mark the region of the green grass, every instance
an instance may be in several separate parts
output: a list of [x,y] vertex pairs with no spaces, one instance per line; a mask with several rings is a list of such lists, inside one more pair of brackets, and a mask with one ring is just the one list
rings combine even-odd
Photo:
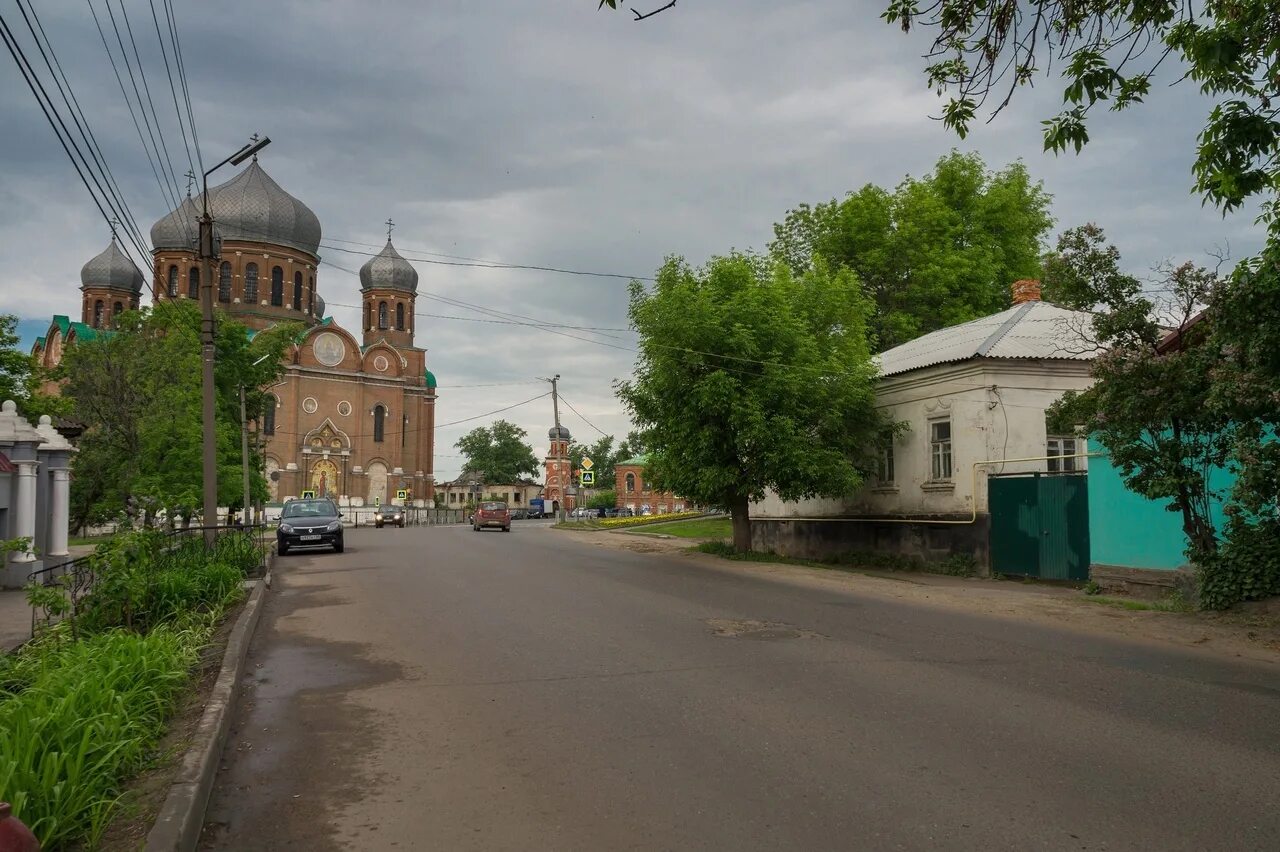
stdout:
[[111,631],[43,653],[28,675],[31,679],[25,689],[0,701],[0,729],[6,733],[0,744],[0,797],[11,802],[14,816],[24,821],[47,851],[83,843],[93,849],[113,815],[120,797],[122,781],[143,767],[165,730],[165,722],[184,689],[211,628],[201,625],[186,628],[163,626],[144,636],[126,631]]
[[1103,595],[1086,593],[1082,600],[1091,603],[1133,611],[1186,612],[1193,612],[1193,606],[1179,592],[1175,591],[1167,597],[1156,600],[1139,600],[1127,598],[1110,597]]
[[[97,550],[97,581],[91,593],[81,601],[76,616],[41,630],[34,640],[13,653],[0,656],[0,800],[12,803],[15,815],[31,828],[45,850],[94,848],[117,811],[127,781],[155,758],[155,749],[165,732],[167,720],[187,689],[199,656],[228,607],[242,596],[244,572],[256,562],[256,552],[228,538],[210,555],[199,541],[174,549],[163,548],[163,536],[136,534],[119,537]],[[30,588],[29,595],[55,598],[66,590],[57,586]]]
[[109,535],[99,535],[97,536],[73,536],[69,537],[68,542],[69,546],[95,546],[108,540],[113,536]]
[[731,518],[727,517],[713,517],[681,521],[665,522],[643,527],[643,530],[636,533],[645,535],[654,534],[664,534],[682,538],[699,539],[725,539],[732,536]]

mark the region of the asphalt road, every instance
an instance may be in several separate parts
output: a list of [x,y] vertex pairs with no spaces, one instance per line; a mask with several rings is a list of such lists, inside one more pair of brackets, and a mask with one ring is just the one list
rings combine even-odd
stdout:
[[281,560],[251,655],[251,670],[206,824],[206,848],[232,850],[892,850],[1280,850],[1280,669],[1197,653],[748,575],[735,568],[583,545],[543,526],[517,524],[512,533],[474,533],[467,527],[348,531],[346,554],[293,556]]

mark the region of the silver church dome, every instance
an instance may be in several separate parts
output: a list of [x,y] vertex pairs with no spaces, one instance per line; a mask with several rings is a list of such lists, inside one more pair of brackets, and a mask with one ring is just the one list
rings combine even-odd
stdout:
[[393,289],[415,294],[418,282],[418,274],[415,268],[396,251],[389,238],[383,250],[364,264],[359,271],[362,292],[372,289]]
[[105,250],[90,260],[82,267],[81,274],[82,287],[102,287],[120,290],[128,290],[135,294],[140,294],[144,284],[144,277],[133,262],[125,255],[114,238]]
[[317,293],[314,299],[314,317],[318,319],[323,319],[325,314],[326,306],[324,299]]
[[548,438],[552,441],[571,441],[571,436],[568,428],[562,425],[557,427],[552,427],[548,432]]
[[[226,183],[209,189],[210,212],[223,239],[284,245],[317,256],[322,232],[319,220],[307,206],[283,190],[261,167],[255,159],[250,166]],[[151,240],[156,249],[193,249],[198,230],[198,220],[202,207],[201,196],[185,199],[179,208],[158,221],[151,229]]]

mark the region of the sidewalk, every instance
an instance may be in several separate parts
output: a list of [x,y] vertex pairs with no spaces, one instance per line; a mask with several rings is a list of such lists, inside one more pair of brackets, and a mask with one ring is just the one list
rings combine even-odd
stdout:
[[0,590],[0,652],[6,652],[29,640],[31,633],[31,610],[27,603],[25,593],[21,590],[7,590]]

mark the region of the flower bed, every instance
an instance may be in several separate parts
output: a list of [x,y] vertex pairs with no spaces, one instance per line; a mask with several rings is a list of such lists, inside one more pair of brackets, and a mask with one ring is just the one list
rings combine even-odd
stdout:
[[701,516],[702,512],[684,512],[632,517],[607,518],[600,520],[597,524],[602,528],[609,529],[631,527]]
[[154,534],[130,534],[101,545],[94,566],[96,581],[87,596],[75,601],[66,585],[31,587],[27,595],[48,612],[58,612],[65,620],[41,630],[36,639],[12,654],[0,656],[0,799],[13,804],[13,814],[33,829],[43,849],[94,848],[117,811],[124,783],[152,760],[167,721],[188,687],[193,669],[226,610],[241,597],[244,573],[257,565],[257,554],[228,537],[210,554],[199,541],[175,548]]

